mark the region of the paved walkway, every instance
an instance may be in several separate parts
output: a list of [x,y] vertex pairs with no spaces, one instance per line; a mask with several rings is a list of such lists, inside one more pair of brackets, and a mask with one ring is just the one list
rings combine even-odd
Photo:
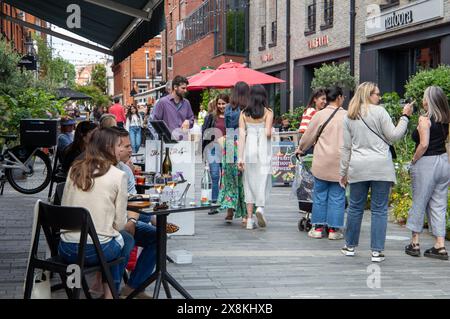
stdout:
[[[211,216],[199,211],[196,216],[196,236],[174,236],[169,239],[168,251],[184,249],[193,253],[193,263],[188,265],[169,264],[169,272],[196,298],[450,298],[450,262],[410,257],[403,253],[403,248],[408,242],[409,232],[403,227],[389,222],[386,246],[386,261],[379,265],[381,277],[380,288],[368,289],[367,280],[369,275],[367,266],[371,266],[369,247],[370,224],[368,212],[363,223],[360,246],[355,257],[344,257],[340,252],[343,241],[316,240],[307,238],[306,233],[297,231],[297,223],[300,217],[296,201],[290,198],[290,188],[273,188],[266,214],[268,221],[268,229],[247,230],[241,227],[240,221],[236,221],[231,225],[224,224],[224,214]],[[0,298],[22,298],[23,281],[30,242],[33,205],[38,198],[45,199],[46,192],[29,196],[22,195],[14,191],[7,184],[4,195],[0,197]],[[422,244],[423,249],[432,246],[432,237],[425,235]],[[64,294],[58,293],[53,297],[64,298]]]

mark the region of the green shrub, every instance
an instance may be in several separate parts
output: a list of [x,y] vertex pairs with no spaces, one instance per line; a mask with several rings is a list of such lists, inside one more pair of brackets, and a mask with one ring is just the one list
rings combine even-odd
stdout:
[[336,85],[349,90],[354,90],[356,81],[354,77],[350,75],[350,68],[348,62],[337,64],[333,62],[332,64],[324,64],[319,68],[314,69],[314,78],[311,84],[311,87],[313,90],[319,88],[327,88]]
[[421,106],[424,92],[426,88],[432,85],[441,87],[444,91],[450,101],[450,66],[446,65],[442,65],[435,69],[425,70],[420,71],[411,77],[405,87],[406,88],[406,92],[405,96],[414,100],[416,100],[416,106]]
[[296,108],[295,108],[292,113],[287,113],[282,116],[286,116],[289,120],[290,126],[290,131],[298,131],[299,129],[302,116],[303,113],[306,107],[300,106]]

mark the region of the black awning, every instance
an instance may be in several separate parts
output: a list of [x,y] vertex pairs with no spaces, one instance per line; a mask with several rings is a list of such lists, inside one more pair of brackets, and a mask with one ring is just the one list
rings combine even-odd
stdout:
[[67,98],[70,100],[88,100],[93,98],[81,92],[75,91],[69,88],[65,87],[66,88],[60,88],[56,90],[56,94],[58,99]]
[[[130,25],[135,21],[135,17],[125,14],[81,0],[4,0],[8,3],[15,7],[39,18],[40,19],[79,35],[108,48],[113,50],[114,59],[114,63],[118,64],[136,50],[140,48],[143,44],[157,35],[165,28],[164,5],[164,1],[156,0],[151,1],[147,0],[113,0],[113,2],[137,9],[142,9],[149,3],[156,3],[150,21],[142,21],[134,31],[128,35],[126,39],[117,47],[113,48],[114,44],[120,39]],[[80,7],[81,19],[81,28],[69,29],[67,25],[67,19],[72,12],[67,13],[67,9],[70,4],[75,4]]]

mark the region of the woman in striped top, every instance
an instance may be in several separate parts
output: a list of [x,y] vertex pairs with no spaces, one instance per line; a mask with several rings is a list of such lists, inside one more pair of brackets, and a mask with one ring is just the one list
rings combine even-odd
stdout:
[[323,109],[326,105],[326,93],[324,89],[316,89],[313,93],[308,104],[306,109],[303,114],[299,130],[300,134],[304,134],[313,116],[319,111]]

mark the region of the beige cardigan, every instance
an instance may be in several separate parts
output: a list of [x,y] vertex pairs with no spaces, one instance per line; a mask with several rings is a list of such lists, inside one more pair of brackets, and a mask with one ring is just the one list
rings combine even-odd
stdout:
[[[347,110],[339,109],[333,118],[327,125],[323,131],[314,149],[314,154],[312,168],[312,173],[315,177],[325,181],[338,182],[340,178],[339,172],[341,148],[343,144],[343,124],[344,118],[347,114]],[[317,135],[320,128],[327,120],[336,109],[334,106],[329,105],[324,109],[315,114],[310,123],[305,133],[301,138],[299,146],[302,151],[306,151],[314,144]]]
[[[105,243],[109,241],[114,237],[120,236],[119,230],[123,230],[127,217],[127,202],[128,198],[127,189],[127,181],[126,174],[122,171],[112,165],[107,173],[100,177],[95,178],[93,188],[88,191],[83,191],[75,186],[70,177],[71,170],[69,171],[67,181],[65,185],[62,201],[62,206],[73,206],[86,208],[89,211],[101,243]],[[79,243],[80,232],[63,231],[61,235],[61,239],[66,242],[73,243]],[[89,237],[87,242],[92,243]]]

